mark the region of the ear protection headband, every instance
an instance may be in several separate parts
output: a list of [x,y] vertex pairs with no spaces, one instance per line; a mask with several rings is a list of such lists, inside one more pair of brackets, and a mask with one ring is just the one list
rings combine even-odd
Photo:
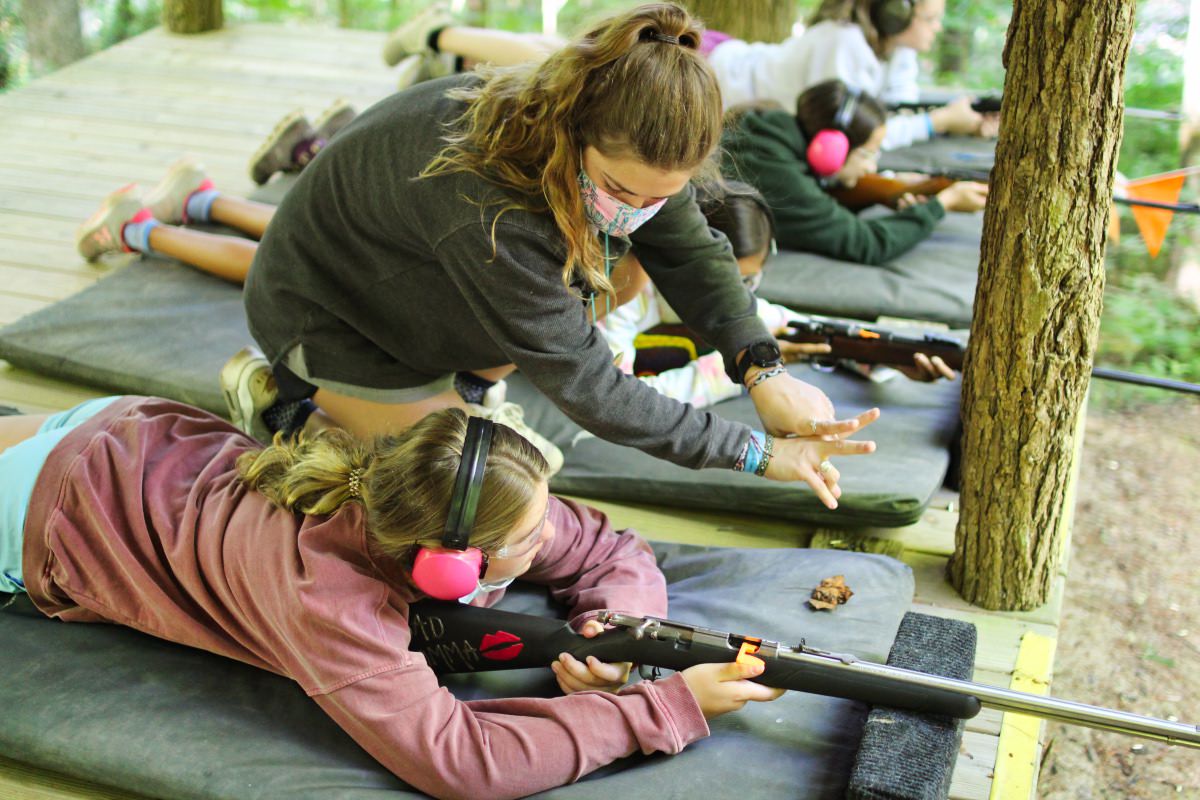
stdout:
[[488,561],[486,554],[478,548],[468,545],[482,488],[486,462],[493,434],[494,422],[471,416],[468,421],[460,464],[457,473],[441,547],[422,548],[418,551],[412,570],[412,581],[419,590],[432,597],[443,600],[455,600],[471,593],[487,569]]
[[850,151],[850,146],[847,131],[856,114],[861,92],[857,88],[847,87],[846,93],[834,119],[833,127],[819,130],[809,143],[806,153],[807,160],[814,173],[821,178],[826,178],[835,174],[844,166]]
[[871,4],[869,14],[872,23],[882,38],[895,36],[904,31],[912,22],[915,4],[915,0],[878,0]]

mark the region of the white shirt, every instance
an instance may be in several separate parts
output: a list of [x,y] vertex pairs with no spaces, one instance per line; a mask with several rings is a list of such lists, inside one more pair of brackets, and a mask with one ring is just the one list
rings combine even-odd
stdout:
[[[870,46],[861,28],[853,23],[826,21],[809,27],[801,36],[793,36],[780,43],[751,43],[736,39],[724,42],[716,47],[708,59],[719,81],[725,108],[752,101],[771,100],[794,112],[797,99],[804,90],[823,81],[837,79],[886,103],[916,102],[919,98],[919,65],[916,51],[906,47],[896,48],[888,59],[881,61]],[[904,115],[889,117],[884,149],[892,149],[930,138],[927,115]]]

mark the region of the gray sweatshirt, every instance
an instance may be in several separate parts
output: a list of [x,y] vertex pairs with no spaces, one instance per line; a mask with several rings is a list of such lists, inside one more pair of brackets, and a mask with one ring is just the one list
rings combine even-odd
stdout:
[[[273,363],[300,344],[311,377],[384,390],[418,387],[453,372],[513,364],[569,417],[597,436],[691,468],[731,467],[749,436],[749,428],[667,398],[614,366],[612,353],[579,297],[580,282],[570,291],[560,281],[566,246],[549,213],[499,209],[518,198],[478,176],[463,173],[420,179],[416,177],[442,147],[447,125],[463,113],[464,103],[445,97],[447,90],[479,78],[459,76],[425,83],[381,101],[343,130],[305,170],[284,199],[260,244],[244,292],[250,331]],[[771,336],[756,315],[753,297],[740,283],[727,240],[709,229],[688,186],[629,238],[609,240],[610,257],[622,255],[631,246],[657,286],[686,323],[722,353],[730,370],[737,351]]]

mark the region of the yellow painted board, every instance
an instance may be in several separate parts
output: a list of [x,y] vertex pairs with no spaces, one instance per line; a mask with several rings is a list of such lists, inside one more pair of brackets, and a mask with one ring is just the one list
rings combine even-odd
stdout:
[[[996,765],[989,800],[1029,800],[1035,791],[1040,758],[1040,737],[1044,721],[1033,716],[1008,712],[1003,715],[996,757]],[[1040,695],[1048,694],[1055,648],[1057,640],[1030,632],[1023,635],[1010,689]]]

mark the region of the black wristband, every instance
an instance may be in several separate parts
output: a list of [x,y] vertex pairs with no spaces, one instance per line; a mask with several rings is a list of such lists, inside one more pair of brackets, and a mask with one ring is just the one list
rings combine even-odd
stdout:
[[775,340],[765,341],[760,340],[749,345],[738,359],[736,363],[738,383],[744,385],[746,374],[752,366],[768,369],[783,364],[782,355]]

